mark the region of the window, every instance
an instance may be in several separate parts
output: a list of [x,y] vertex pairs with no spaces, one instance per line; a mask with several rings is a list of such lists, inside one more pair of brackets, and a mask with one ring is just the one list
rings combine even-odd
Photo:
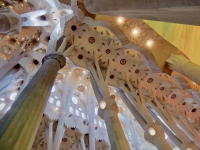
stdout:
[[101,121],[98,121],[100,126],[101,128],[102,126],[102,125]]
[[55,86],[53,86],[51,92],[55,92]]
[[86,119],[86,117],[84,113],[82,111],[82,118],[85,119]]
[[0,98],[1,101],[5,101],[5,98]]
[[76,103],[77,105],[78,101],[76,97],[72,97],[72,101],[75,105]]
[[78,110],[76,110],[76,115],[79,116],[80,116],[80,114]]
[[3,110],[5,106],[5,103],[1,103],[0,106],[0,110]]
[[72,107],[70,107],[69,110],[69,112],[74,113],[74,111]]
[[54,98],[50,97],[49,102],[52,103],[54,102]]
[[56,106],[60,107],[60,101],[57,101],[56,104]]

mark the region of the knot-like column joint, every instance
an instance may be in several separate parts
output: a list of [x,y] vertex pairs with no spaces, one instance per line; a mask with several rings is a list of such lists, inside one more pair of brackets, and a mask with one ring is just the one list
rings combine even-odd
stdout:
[[118,111],[118,107],[114,99],[115,99],[115,96],[114,95],[110,95],[112,96],[110,97],[103,98],[99,104],[100,105],[100,109],[98,111],[98,115],[103,118],[104,112],[109,111],[107,110],[112,110],[113,111],[117,113],[115,114],[117,114],[119,110]]
[[60,70],[61,69],[66,65],[66,59],[63,55],[63,54],[58,52],[54,52],[52,53],[51,53],[45,56],[42,60],[42,65],[46,60],[51,59],[55,59],[59,62],[60,66]]
[[161,150],[159,149],[166,150],[172,150],[172,149],[165,139],[165,135],[163,130],[159,123],[159,122],[156,121],[155,123],[153,122],[146,125],[148,126],[146,126],[144,135],[145,139],[156,146],[157,148],[157,149]]

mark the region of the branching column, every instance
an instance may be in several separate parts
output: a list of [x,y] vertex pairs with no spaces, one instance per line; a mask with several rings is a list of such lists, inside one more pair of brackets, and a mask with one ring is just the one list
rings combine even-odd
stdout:
[[67,63],[65,58],[62,54],[54,52],[48,55],[43,58],[43,65],[29,83],[16,100],[11,108],[0,122],[0,149],[5,150],[30,150],[32,146],[34,139],[40,123],[41,119],[43,113],[49,96],[56,77],[59,69],[61,69]]
[[95,62],[97,70],[90,64],[89,63],[88,69],[90,70],[91,74],[91,84],[92,86],[98,102],[99,102],[100,106],[99,110],[98,111],[99,116],[105,120],[106,125],[109,138],[111,147],[111,150],[130,150],[130,148],[122,128],[117,113],[118,115],[118,107],[114,99],[115,99],[115,96],[113,94],[110,98],[110,94],[108,88],[108,83],[107,79],[109,78],[104,79],[99,66],[99,65],[96,58],[95,61]]
[[[98,111],[99,115],[100,116],[104,119],[106,124],[107,130],[108,133],[111,146],[111,150],[130,150],[129,145],[125,136],[119,120],[118,117],[118,108],[113,96],[102,99],[102,102],[106,104],[105,108],[102,109],[100,105],[99,112]],[[101,101],[100,103],[101,106]]]
[[200,66],[194,63],[187,59],[183,56],[181,55],[177,55],[171,54],[169,58],[166,60],[170,69],[174,70],[182,74],[193,81],[200,85],[200,80],[199,76],[200,72]]

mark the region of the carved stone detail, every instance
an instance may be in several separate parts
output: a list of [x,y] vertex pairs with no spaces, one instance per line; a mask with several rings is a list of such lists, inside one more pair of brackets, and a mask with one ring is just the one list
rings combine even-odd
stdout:
[[58,60],[58,61],[60,64],[60,69],[62,69],[66,64],[66,59],[62,54],[62,53],[57,52],[53,52],[45,56],[42,60],[42,64],[48,59],[54,59]]

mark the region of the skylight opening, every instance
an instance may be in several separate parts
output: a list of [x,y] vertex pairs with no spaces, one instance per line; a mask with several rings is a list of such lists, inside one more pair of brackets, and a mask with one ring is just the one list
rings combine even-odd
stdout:
[[76,97],[72,97],[72,101],[75,105],[76,104],[78,103],[78,99]]
[[56,104],[56,106],[60,107],[61,103],[60,105],[60,101],[57,101]]
[[50,103],[53,103],[54,102],[54,98],[50,97],[49,100]]
[[0,110],[3,110],[6,105],[5,103],[1,103],[0,106]]
[[82,118],[85,119],[86,119],[86,117],[84,113],[82,111]]
[[69,112],[74,113],[74,111],[72,107],[70,107],[69,110]]
[[51,92],[55,92],[55,86],[53,86]]
[[5,101],[5,98],[0,98],[1,101]]
[[14,101],[16,99],[17,93],[12,93],[10,96],[10,100]]
[[80,116],[80,114],[78,110],[76,110],[76,115],[79,116]]

